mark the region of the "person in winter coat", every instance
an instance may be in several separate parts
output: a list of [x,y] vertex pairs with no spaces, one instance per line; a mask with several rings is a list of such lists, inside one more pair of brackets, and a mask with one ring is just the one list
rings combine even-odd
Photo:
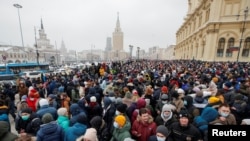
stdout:
[[64,130],[65,132],[69,126],[70,120],[69,122],[68,112],[66,108],[59,108],[57,111],[58,116],[57,121],[57,122]]
[[95,128],[88,128],[83,136],[82,136],[76,139],[78,140],[75,141],[98,141],[97,134],[97,132]]
[[190,123],[193,123],[194,116],[195,117],[200,115],[200,113],[199,109],[194,106],[193,103],[193,97],[188,95],[183,98],[184,100],[183,99],[184,106],[187,110],[189,114],[189,117]]
[[97,116],[93,117],[90,121],[90,126],[91,128],[95,128],[97,132],[97,137],[99,141],[108,141],[107,138],[107,136],[111,136],[107,133],[107,131],[105,127],[105,123],[101,116]]
[[191,123],[189,122],[189,118],[188,113],[186,109],[184,110],[182,109],[179,113],[179,121],[172,123],[169,128],[170,129],[169,131],[171,132],[168,138],[168,141],[185,141],[183,140],[195,141],[202,140],[202,136],[201,136],[200,132],[197,127],[196,127]]
[[14,141],[19,137],[11,132],[10,131],[10,127],[8,122],[4,121],[0,121],[0,140],[3,141]]
[[73,103],[70,107],[70,112],[71,116],[70,121],[70,126],[73,126],[77,121],[78,116],[81,114],[86,115],[86,114],[82,109],[77,103]]
[[214,120],[215,120],[218,115],[218,111],[212,107],[208,107],[204,108],[200,116],[195,117],[194,120],[193,124],[199,129],[201,133],[204,138],[204,141],[208,141],[207,137],[208,127],[209,122],[213,121]]
[[43,98],[41,99],[40,99],[38,103],[39,103],[40,109],[36,110],[38,111],[36,112],[40,119],[41,118],[42,118],[43,115],[47,113],[50,113],[53,117],[53,119],[57,119],[58,115],[57,114],[57,109],[53,107],[50,107],[49,104],[48,100]]
[[90,102],[89,102],[87,107],[86,107],[88,115],[88,119],[91,119],[95,116],[102,116],[103,110],[101,106],[99,105],[95,96],[93,96],[90,98]]
[[139,111],[139,115],[138,119],[133,122],[132,126],[131,133],[133,137],[134,138],[138,141],[145,141],[151,136],[156,134],[156,129],[157,125],[156,124],[153,120],[152,116],[148,113],[148,109],[144,108],[141,108]]
[[171,124],[177,121],[178,121],[174,115],[172,109],[172,105],[170,104],[166,104],[162,107],[162,111],[161,114],[156,117],[155,122],[157,125],[157,126],[162,125],[163,125],[168,128]]
[[161,112],[163,105],[169,103],[169,99],[167,98],[169,98],[167,94],[162,94],[160,99],[157,103],[155,107],[155,110],[158,116],[159,115],[161,114]]
[[28,133],[33,135],[37,135],[36,134],[40,126],[40,123],[41,121],[37,114],[33,112],[31,108],[26,108],[21,111],[20,116],[17,117],[15,122],[15,126],[16,130],[19,134],[22,133]]
[[112,135],[111,141],[124,141],[124,139],[132,137],[131,136],[129,130],[125,125],[126,125],[126,120],[125,116],[121,115],[117,115],[119,116],[116,116],[113,124],[114,128]]
[[28,105],[32,110],[34,112],[38,111],[37,110],[37,104],[39,96],[38,92],[36,92],[38,91],[34,89],[36,88],[30,87],[29,90],[28,94],[28,98],[26,100]]
[[57,123],[53,118],[53,116],[49,113],[47,113],[43,115],[42,119],[42,123],[43,123],[37,133],[36,138],[37,136],[37,141],[63,141],[63,137],[64,133],[63,128],[59,125]]
[[63,107],[66,108],[69,113],[70,103],[70,99],[71,101],[70,97],[68,97],[66,93],[61,93],[60,96],[60,101],[61,99],[60,104],[61,106],[59,107]]
[[108,128],[108,132],[109,130],[111,135],[112,134],[113,126],[113,120],[115,115],[116,109],[114,105],[114,104],[109,97],[105,96],[103,101],[104,103],[103,118],[106,124],[106,127]]
[[87,116],[83,114],[80,114],[77,118],[77,120],[75,124],[67,129],[65,133],[64,140],[65,141],[74,141],[82,135],[84,135],[87,129]]
[[167,141],[168,140],[169,132],[167,128],[168,127],[166,127],[163,125],[159,125],[156,130],[156,135],[150,136],[151,137],[147,140],[150,141]]
[[133,112],[131,119],[131,123],[133,124],[133,123],[137,118],[138,114],[139,116],[139,111],[141,108],[145,108],[146,107],[146,103],[145,99],[141,98],[139,98],[136,105],[136,108]]

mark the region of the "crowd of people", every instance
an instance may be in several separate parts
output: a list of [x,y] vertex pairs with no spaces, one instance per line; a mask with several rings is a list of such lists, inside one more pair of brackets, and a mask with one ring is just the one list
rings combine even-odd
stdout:
[[[28,78],[22,79],[18,78],[16,88],[6,84],[1,87],[0,102],[0,141],[26,141],[30,140],[45,141],[147,141],[208,141],[208,125],[250,125],[250,63],[220,62],[208,62],[193,60],[174,60],[170,61],[154,60],[129,60],[108,63],[93,64],[83,69],[76,69],[68,74],[44,75],[36,79],[31,80]],[[13,121],[15,125],[15,129],[10,129]],[[13,117],[14,121],[10,120],[9,116]],[[16,130],[17,134],[10,131]]]

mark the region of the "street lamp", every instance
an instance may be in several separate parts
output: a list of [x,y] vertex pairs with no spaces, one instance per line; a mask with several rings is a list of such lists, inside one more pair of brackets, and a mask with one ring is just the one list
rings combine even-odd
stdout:
[[138,61],[139,59],[139,55],[140,47],[137,47],[138,55]]
[[[239,46],[237,57],[237,62],[238,64],[240,51],[242,44],[243,38],[243,34],[245,30],[246,21],[248,14],[248,7],[246,7],[246,9],[244,11],[244,17],[242,29],[241,32],[242,30],[241,35]],[[241,15],[237,15],[239,19],[239,17]]]
[[132,54],[133,46],[131,45],[129,45],[130,51],[130,59],[132,59]]
[[18,11],[19,23],[21,35],[22,45],[24,47],[23,37],[22,30],[21,21],[20,16],[19,9],[23,7],[22,6],[18,4],[13,4],[14,7],[16,7]]

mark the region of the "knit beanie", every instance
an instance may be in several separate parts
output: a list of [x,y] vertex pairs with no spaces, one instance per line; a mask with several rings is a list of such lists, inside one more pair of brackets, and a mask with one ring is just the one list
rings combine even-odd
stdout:
[[218,97],[212,96],[210,98],[209,96],[208,103],[210,104],[214,104],[220,101],[220,99]]
[[185,109],[181,109],[179,113],[179,116],[180,118],[183,117],[189,118],[188,114],[189,116],[189,114],[187,110]]
[[80,113],[77,117],[77,122],[85,125],[87,124],[87,117],[85,113]]
[[169,133],[168,129],[163,125],[159,125],[156,130],[156,133],[160,133],[164,135],[166,137],[168,137]]
[[127,107],[127,105],[122,103],[118,105],[117,106],[117,110],[121,113],[126,113]]
[[49,123],[49,122],[54,121],[53,116],[49,113],[47,113],[42,116],[42,121],[44,124]]
[[168,95],[167,94],[163,94],[162,93],[161,100],[165,101],[163,100],[168,100]]
[[90,121],[91,128],[92,127],[96,129],[99,129],[103,127],[105,124],[105,123],[101,116],[94,116]]
[[166,94],[168,91],[168,90],[167,86],[163,86],[161,89],[161,91],[165,92]]
[[168,111],[172,111],[172,106],[169,104],[164,104],[164,106],[162,108],[162,112]]
[[96,97],[95,96],[91,96],[90,98],[90,102],[96,102]]
[[21,98],[21,101],[26,101],[27,97],[27,95],[23,95]]
[[115,117],[115,122],[117,122],[120,127],[123,127],[124,126],[126,122],[126,118],[122,115],[119,115]]
[[26,113],[31,114],[32,113],[32,109],[28,107],[29,108],[23,108],[25,109],[21,110],[21,113]]
[[39,102],[40,107],[44,106],[45,105],[49,105],[48,100],[46,99],[40,99]]
[[66,114],[67,110],[68,109],[61,107],[63,108],[59,108],[57,111],[58,116],[62,116]]
[[95,128],[88,128],[85,133],[84,135],[84,139],[87,139],[91,141],[97,141],[97,132]]

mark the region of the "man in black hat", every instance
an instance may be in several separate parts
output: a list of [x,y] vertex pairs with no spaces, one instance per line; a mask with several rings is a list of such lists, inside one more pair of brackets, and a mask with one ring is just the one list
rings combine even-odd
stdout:
[[172,123],[169,128],[171,133],[170,132],[169,139],[170,140],[175,140],[182,141],[180,140],[195,141],[202,140],[202,137],[198,129],[193,125],[189,122],[189,114],[187,110],[185,109],[181,109],[181,111],[179,113],[179,121]]

